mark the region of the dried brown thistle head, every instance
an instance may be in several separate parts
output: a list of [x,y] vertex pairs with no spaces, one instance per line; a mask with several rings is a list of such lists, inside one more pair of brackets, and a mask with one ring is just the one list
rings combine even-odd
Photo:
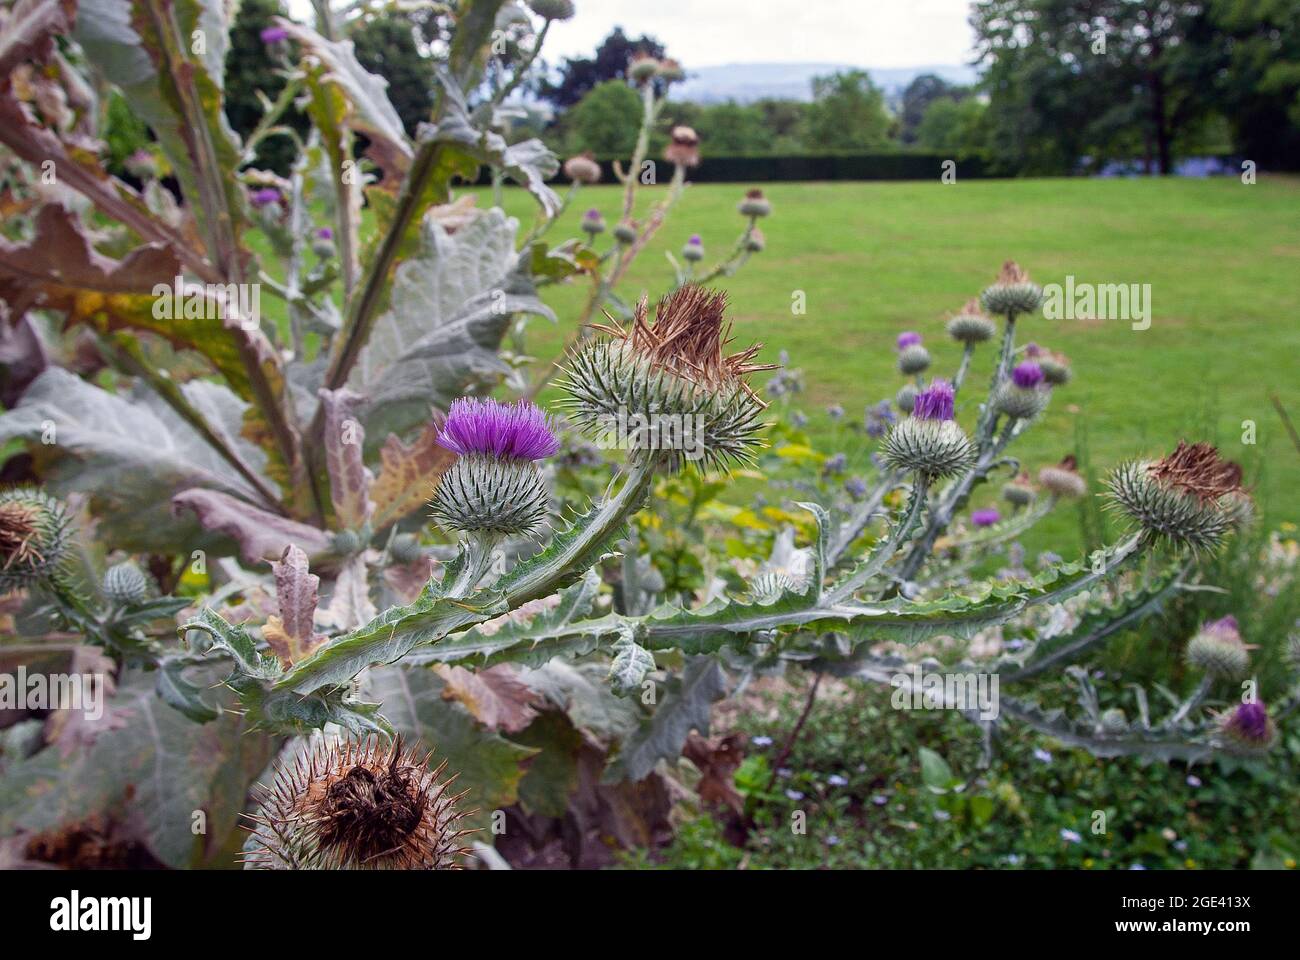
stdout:
[[43,563],[44,558],[40,550],[38,534],[38,514],[36,506],[20,501],[0,502],[0,569],[8,570],[15,565],[24,566]]
[[714,388],[732,382],[741,384],[753,395],[745,379],[754,372],[775,369],[776,365],[751,362],[763,347],[758,342],[743,350],[727,356],[725,349],[731,342],[731,324],[725,318],[727,300],[725,292],[688,284],[662,298],[657,305],[655,319],[650,321],[647,298],[643,297],[637,305],[630,330],[625,329],[607,315],[610,324],[593,325],[595,329],[628,343],[635,354],[660,368],[709,388]]
[[1031,282],[1029,274],[1013,260],[1005,261],[995,283],[1003,285],[1011,285]]
[[667,161],[685,167],[694,167],[698,165],[700,160],[699,149],[699,138],[694,129],[686,126],[675,126],[671,131],[669,144],[666,148],[664,156]]
[[469,832],[455,827],[466,814],[455,807],[465,794],[447,795],[454,777],[439,783],[446,761],[430,771],[430,755],[407,749],[400,739],[384,747],[374,738],[319,747],[280,773],[273,788],[261,791],[259,808],[245,852],[246,865],[274,869],[455,869],[466,850],[459,842]]
[[1226,495],[1241,490],[1242,470],[1238,464],[1223,459],[1215,447],[1205,442],[1190,444],[1181,440],[1175,450],[1150,466],[1149,471],[1152,478],[1165,484],[1176,486],[1198,498],[1201,503],[1213,502]]

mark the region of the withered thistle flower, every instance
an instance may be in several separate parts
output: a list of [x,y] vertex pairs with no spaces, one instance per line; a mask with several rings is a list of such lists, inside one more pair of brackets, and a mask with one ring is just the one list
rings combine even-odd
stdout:
[[1043,289],[1031,281],[1028,273],[1014,261],[1007,260],[995,282],[984,290],[981,296],[981,303],[988,313],[1013,316],[1024,313],[1033,313],[1041,306],[1043,299]]
[[28,586],[55,573],[67,555],[70,538],[70,523],[65,509],[59,501],[34,488],[13,488],[0,491],[0,593]]
[[1241,703],[1234,710],[1219,715],[1219,731],[1225,747],[1234,752],[1246,754],[1257,754],[1267,751],[1275,741],[1277,730],[1263,702]]
[[549,496],[536,461],[555,455],[560,446],[551,422],[539,408],[525,401],[507,405],[491,399],[461,398],[453,403],[437,438],[437,444],[460,455],[457,460],[439,479],[431,500],[432,516],[446,529],[458,532],[521,535],[532,533],[544,520]]
[[[775,369],[775,365],[754,363],[761,344],[727,355],[731,326],[725,318],[726,294],[689,283],[660,300],[652,321],[644,296],[635,309],[632,324],[626,329],[609,317],[609,324],[593,325],[605,337],[584,342],[569,356],[562,385],[569,397],[563,402],[571,419],[588,434],[600,438],[621,427],[629,450],[678,449],[712,467],[749,462],[760,443],[762,402],[747,381],[753,372]],[[674,433],[682,444],[664,443],[666,436]]]
[[278,774],[273,788],[257,788],[258,809],[243,856],[247,869],[298,869],[426,870],[460,868],[459,858],[469,851],[460,842],[470,831],[456,827],[467,814],[456,807],[466,794],[450,795],[449,788],[456,776],[439,782],[447,761],[430,770],[430,754],[421,755],[404,747],[400,739],[386,747],[374,739],[319,745]]
[[886,463],[895,468],[916,472],[930,479],[953,475],[970,466],[975,460],[976,452],[972,443],[960,426],[954,421],[954,390],[948,382],[940,379],[916,394],[911,414],[892,427],[881,444],[881,454]]
[[955,340],[964,344],[971,345],[988,341],[996,334],[996,326],[983,312],[978,301],[971,299],[960,312],[949,320],[946,328],[949,335]]
[[589,150],[580,154],[575,155],[566,160],[563,166],[563,172],[570,181],[588,185],[598,183],[601,178],[601,167]]
[[1059,353],[1050,353],[1038,358],[1038,363],[1044,377],[1045,382],[1051,386],[1062,386],[1068,383],[1072,377],[1072,371],[1067,357]]
[[747,191],[744,198],[738,206],[738,212],[744,216],[757,218],[768,216],[771,212],[771,205],[760,189],[755,188]]
[[686,76],[686,72],[677,60],[670,58],[664,58],[659,64],[656,73],[658,77],[668,83],[678,82],[684,80]]
[[698,134],[691,128],[686,126],[676,126],[671,131],[669,144],[666,148],[664,156],[666,161],[687,168],[697,167],[700,161]]
[[1016,507],[1025,507],[1032,503],[1037,495],[1028,474],[1022,473],[1002,487],[1002,496],[1006,501]]
[[627,69],[628,76],[637,84],[643,84],[655,77],[660,67],[660,62],[654,57],[638,50],[629,61]]
[[1130,462],[1118,468],[1108,482],[1110,504],[1138,523],[1149,538],[1184,545],[1195,551],[1215,548],[1236,523],[1235,498],[1246,495],[1241,487],[1241,467],[1221,458],[1216,448],[1207,443],[1188,444],[1182,440],[1173,453],[1156,462]]
[[1043,486],[1058,497],[1069,499],[1083,496],[1087,489],[1086,482],[1077,471],[1077,459],[1072,455],[1068,455],[1058,465],[1045,467],[1040,470],[1039,481]]

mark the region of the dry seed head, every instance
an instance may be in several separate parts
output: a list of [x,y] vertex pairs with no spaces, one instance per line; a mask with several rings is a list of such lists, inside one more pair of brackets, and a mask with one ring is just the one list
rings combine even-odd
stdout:
[[257,869],[346,869],[401,870],[456,869],[467,850],[460,842],[470,832],[456,827],[467,813],[456,810],[462,796],[448,792],[453,779],[439,782],[445,763],[430,771],[429,756],[404,747],[400,739],[386,746],[373,739],[318,745],[291,767],[280,771],[273,788],[258,787],[258,809],[244,853],[245,867]]
[[70,538],[70,521],[63,504],[36,488],[12,488],[0,491],[0,594],[29,585],[56,572],[67,555]]
[[1028,273],[1013,260],[1008,260],[1004,264],[995,282],[984,290],[981,296],[981,303],[988,313],[1002,315],[1012,315],[1035,312],[1042,305],[1043,293],[1041,287],[1031,281]]

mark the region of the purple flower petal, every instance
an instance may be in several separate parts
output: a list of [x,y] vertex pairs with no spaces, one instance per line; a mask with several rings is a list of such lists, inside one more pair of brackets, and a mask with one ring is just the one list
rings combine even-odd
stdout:
[[504,459],[539,460],[553,455],[558,451],[560,444],[545,413],[534,405],[525,401],[507,405],[492,399],[462,398],[453,402],[437,439],[438,444],[461,455],[474,453],[485,454]]
[[936,379],[929,387],[917,394],[911,414],[918,419],[937,420],[952,420],[954,413],[954,392],[951,384],[941,379]]
[[898,335],[896,343],[898,351],[901,351],[910,346],[922,344],[922,338],[919,333],[908,331]]
[[262,42],[269,45],[281,42],[287,40],[289,35],[287,30],[278,26],[271,26],[261,30],[259,35]]
[[988,527],[997,523],[1000,519],[1000,515],[998,510],[991,508],[977,509],[971,513],[972,521],[976,527]]
[[1017,386],[1026,389],[1037,387],[1044,381],[1044,375],[1041,366],[1032,360],[1020,363],[1012,370],[1012,379]]

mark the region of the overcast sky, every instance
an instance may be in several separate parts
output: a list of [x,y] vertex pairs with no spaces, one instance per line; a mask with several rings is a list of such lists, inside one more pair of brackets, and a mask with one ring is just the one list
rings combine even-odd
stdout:
[[669,53],[689,68],[731,63],[827,62],[876,67],[903,67],[938,64],[963,64],[969,59],[972,37],[967,21],[969,0],[574,0],[578,12],[572,20],[553,25],[546,42],[545,55],[553,62],[561,56],[588,56],[616,24],[635,37],[647,32],[665,44]]

